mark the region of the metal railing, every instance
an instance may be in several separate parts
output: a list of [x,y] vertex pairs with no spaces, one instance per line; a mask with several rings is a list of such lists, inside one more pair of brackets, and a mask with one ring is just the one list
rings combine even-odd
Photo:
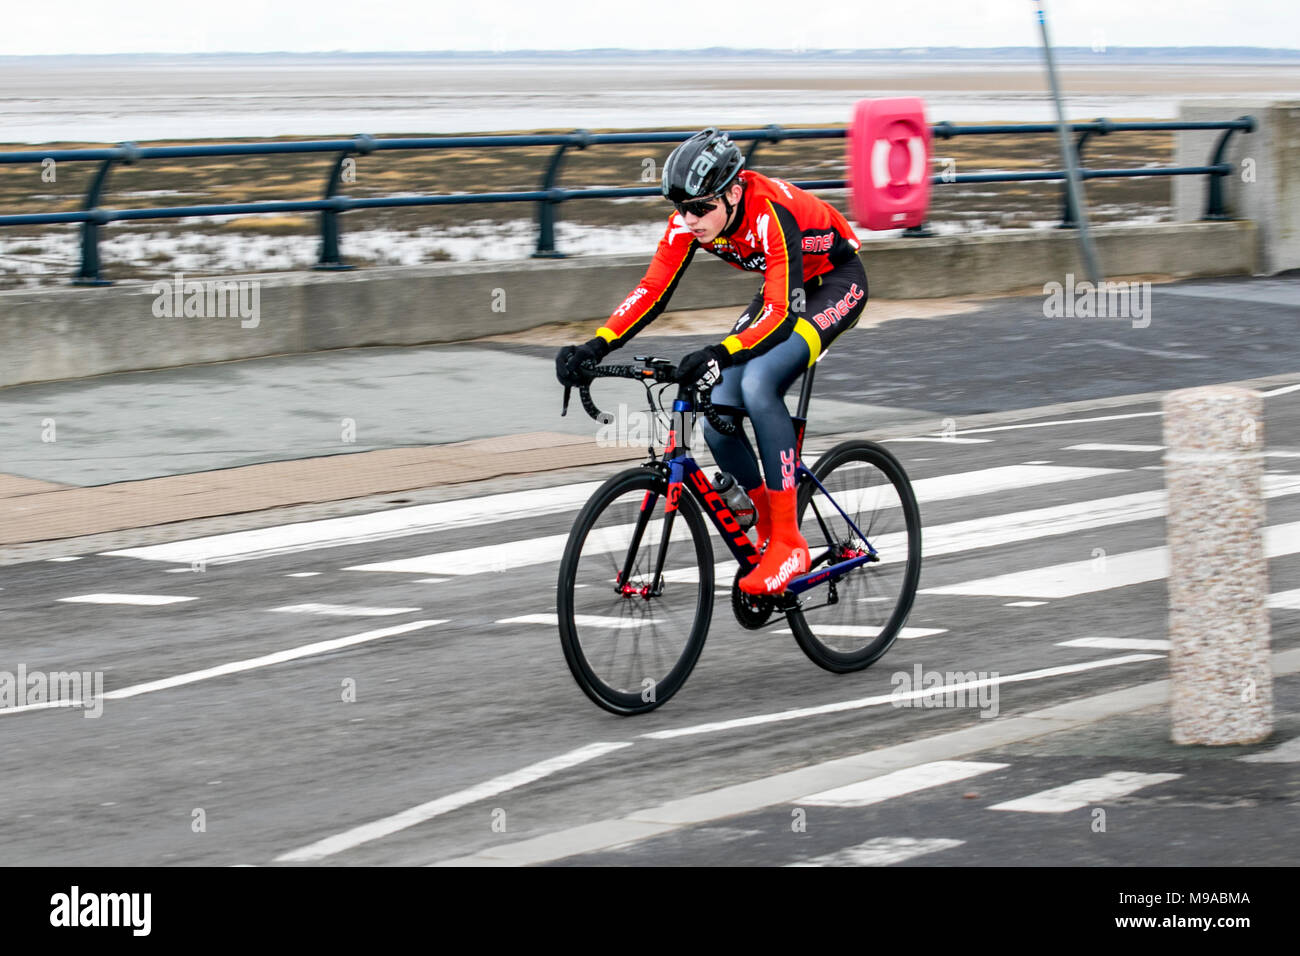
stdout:
[[[100,162],[78,211],[59,213],[0,215],[0,226],[74,223],[81,224],[81,261],[73,285],[109,285],[111,280],[102,279],[98,244],[101,228],[111,222],[293,212],[320,212],[321,251],[315,269],[334,270],[354,268],[341,260],[339,217],[345,211],[368,208],[526,202],[537,204],[538,237],[534,257],[562,257],[555,247],[555,224],[559,204],[572,200],[659,196],[659,187],[563,189],[557,185],[567,151],[609,144],[665,144],[681,142],[693,134],[680,132],[591,133],[579,130],[565,134],[529,135],[494,135],[379,139],[363,134],[350,139],[314,141],[155,147],[141,147],[132,142],[105,148],[0,153],[0,165],[53,162]],[[115,164],[129,165],[146,159],[275,154],[280,153],[335,153],[321,199],[130,209],[104,209],[99,205],[109,173]],[[345,163],[352,157],[393,150],[511,147],[555,146],[537,190],[493,193],[354,198],[339,194]],[[1207,166],[1079,170],[1084,179],[1195,175],[1208,176],[1205,219],[1226,219],[1222,181],[1233,169],[1224,159],[1229,138],[1237,131],[1254,132],[1255,118],[1244,116],[1228,122],[1190,122],[1115,123],[1102,119],[1070,125],[1079,136],[1074,145],[1080,159],[1090,136],[1132,131],[1223,130]],[[761,144],[796,140],[843,139],[846,128],[787,129],[773,125],[765,128],[730,132],[731,139],[750,143],[745,156],[747,167]],[[930,127],[935,139],[969,135],[1055,133],[1055,124],[957,125],[941,122]],[[929,177],[932,184],[1040,181],[1066,181],[1064,169],[1037,172],[937,174]],[[847,179],[796,181],[794,185],[810,190],[846,189]],[[1076,217],[1065,190],[1061,227],[1072,228]],[[906,231],[908,236],[930,235],[924,226]]]

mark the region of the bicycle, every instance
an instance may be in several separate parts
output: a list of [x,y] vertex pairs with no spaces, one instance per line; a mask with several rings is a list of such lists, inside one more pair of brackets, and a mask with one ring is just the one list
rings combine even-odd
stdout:
[[[592,401],[589,384],[597,377],[633,378],[645,383],[652,419],[666,412],[661,398],[669,385],[679,385],[662,456],[650,445],[648,461],[611,477],[596,490],[575,519],[560,566],[557,587],[557,617],[565,659],[578,685],[598,706],[622,716],[643,713],[662,705],[682,687],[701,654],[713,613],[715,556],[703,515],[707,514],[739,567],[731,586],[732,612],[743,628],[757,630],[786,620],[800,649],[816,664],[837,674],[866,669],[890,649],[910,614],[921,569],[920,511],[904,468],[888,450],[870,441],[847,441],[827,450],[809,470],[801,461],[815,365],[806,371],[795,415],[797,516],[812,559],[809,571],[793,579],[780,595],[751,596],[740,590],[737,583],[760,559],[760,551],[690,453],[691,431],[701,411],[720,433],[735,434],[745,410],[722,405],[737,423],[728,423],[705,391],[677,382],[675,363],[658,357],[633,356],[640,365],[583,365],[588,380],[578,388],[584,410],[599,423],[612,421]],[[562,414],[567,413],[571,388],[566,386]],[[661,384],[658,401],[650,394]]]

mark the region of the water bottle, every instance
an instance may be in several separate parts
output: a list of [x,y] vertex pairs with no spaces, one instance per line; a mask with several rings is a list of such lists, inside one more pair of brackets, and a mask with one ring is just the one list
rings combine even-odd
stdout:
[[727,505],[736,519],[742,530],[748,530],[756,521],[756,513],[755,508],[751,500],[732,475],[724,472],[717,472],[714,481],[715,488]]

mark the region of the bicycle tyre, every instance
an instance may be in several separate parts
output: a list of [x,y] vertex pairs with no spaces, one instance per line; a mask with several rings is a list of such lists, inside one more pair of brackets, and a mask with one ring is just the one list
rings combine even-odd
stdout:
[[[643,466],[616,474],[597,489],[574,521],[560,566],[557,587],[557,616],[564,657],[578,685],[595,704],[620,716],[644,713],[663,704],[681,688],[700,656],[712,616],[714,597],[714,557],[708,529],[696,501],[684,493],[680,496],[668,548],[662,594],[649,597],[619,594],[620,578],[634,535],[632,527],[650,495],[656,495],[627,584],[635,590],[648,585],[664,526],[667,479],[661,471]],[[691,568],[699,569],[694,589],[690,588]]]
[[[914,493],[902,464],[884,447],[869,441],[851,441],[837,445],[821,456],[811,471],[875,547],[882,560],[857,567],[834,584],[835,603],[826,604],[833,591],[828,583],[802,593],[800,607],[786,612],[797,644],[813,662],[832,672],[844,673],[865,669],[886,653],[897,638],[911,611],[920,577],[922,549],[920,512]],[[814,560],[829,548],[863,550],[861,539],[811,480],[802,480],[798,496],[798,519]]]

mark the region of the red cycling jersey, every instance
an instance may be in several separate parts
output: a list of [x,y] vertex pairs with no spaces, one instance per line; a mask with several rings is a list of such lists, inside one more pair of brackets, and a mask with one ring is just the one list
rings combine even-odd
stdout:
[[826,273],[857,255],[860,243],[844,216],[828,203],[784,181],[769,178],[751,170],[742,170],[738,175],[745,188],[732,226],[708,244],[696,240],[677,212],[673,213],[645,277],[595,334],[617,348],[655,319],[664,309],[698,247],[743,270],[764,273],[763,310],[744,330],[728,336],[722,343],[737,363],[754,357],[785,340],[793,330],[802,305],[792,309],[792,299],[810,279]]

